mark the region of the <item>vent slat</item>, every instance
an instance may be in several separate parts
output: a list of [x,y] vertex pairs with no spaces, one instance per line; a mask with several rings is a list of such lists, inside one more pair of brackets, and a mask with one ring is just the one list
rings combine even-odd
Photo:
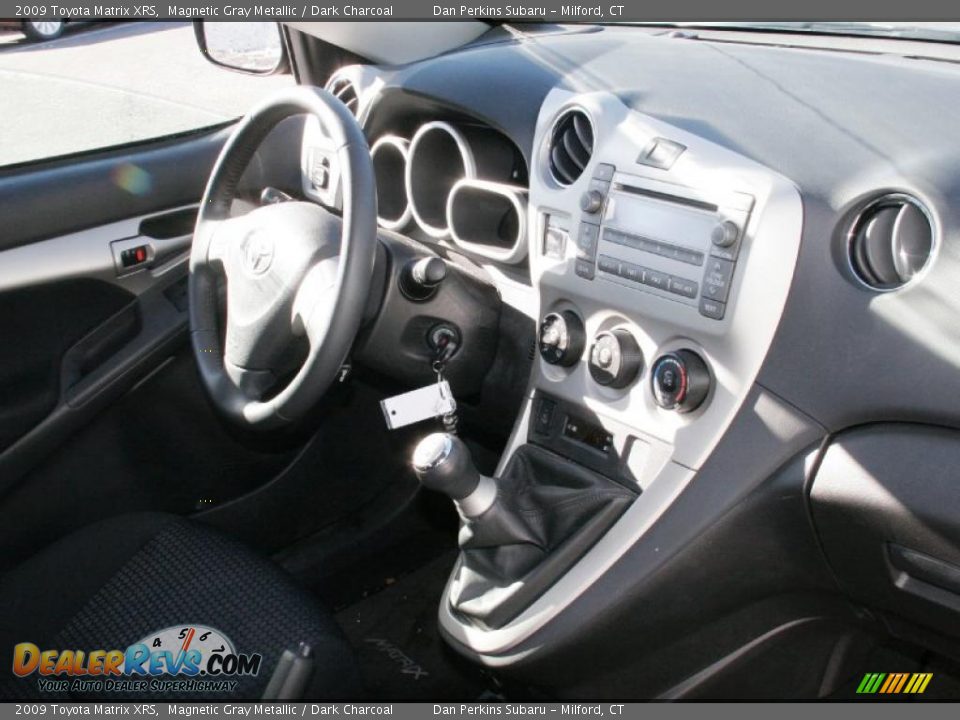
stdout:
[[557,180],[566,185],[570,185],[578,178],[582,171],[574,165],[570,164],[569,158],[564,154],[559,145],[555,145],[551,151],[551,167],[555,175]]
[[928,215],[917,201],[905,195],[894,195],[881,198],[867,206],[854,221],[849,236],[849,253],[850,265],[857,276],[865,285],[878,290],[894,290],[908,283],[926,267],[933,253],[933,230]]
[[328,83],[327,90],[336,97],[355,115],[359,104],[359,97],[355,86],[348,78],[339,78]]
[[593,143],[593,135],[591,126],[583,114],[574,114],[572,117],[573,128],[582,145],[592,151]]
[[560,184],[566,186],[576,181],[584,171],[592,156],[594,138],[591,124],[585,113],[579,110],[572,110],[561,116],[554,126],[549,147],[549,166],[554,179]]
[[582,171],[586,166],[590,158],[590,152],[589,148],[585,147],[575,133],[571,132],[565,132],[562,137],[563,145],[570,158]]

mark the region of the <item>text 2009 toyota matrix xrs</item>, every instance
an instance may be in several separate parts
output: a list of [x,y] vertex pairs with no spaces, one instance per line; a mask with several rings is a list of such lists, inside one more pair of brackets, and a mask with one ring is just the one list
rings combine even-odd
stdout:
[[[960,129],[960,46],[912,30],[857,26],[574,26],[466,23],[294,23],[282,27],[283,66],[298,80],[227,127],[3,171],[5,231],[0,239],[0,336],[0,382],[5,398],[0,415],[1,542],[0,643],[16,672],[0,679],[7,697],[111,697],[110,686],[44,684],[43,651],[96,651],[136,697],[409,699],[852,698],[874,673],[901,673],[925,697],[956,697],[960,634],[960,323]],[[149,172],[153,191],[132,197],[107,180],[120,163]],[[193,674],[170,664],[196,642]],[[213,33],[197,27],[203,53],[218,60]]]

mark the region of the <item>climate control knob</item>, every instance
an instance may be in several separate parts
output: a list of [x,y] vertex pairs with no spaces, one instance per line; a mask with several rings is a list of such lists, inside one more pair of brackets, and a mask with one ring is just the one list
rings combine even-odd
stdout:
[[634,381],[641,371],[643,364],[643,356],[638,344],[630,332],[623,328],[598,333],[594,339],[589,358],[589,369],[592,377],[600,385],[618,389],[626,387]]
[[544,361],[550,364],[568,367],[576,364],[582,356],[586,341],[584,324],[578,315],[570,309],[559,313],[551,313],[545,316],[541,323],[539,334],[539,352]]
[[691,412],[701,405],[708,395],[711,382],[709,371],[705,362],[697,353],[687,348],[661,355],[654,363],[651,374],[652,389],[655,401],[661,408],[682,413]]

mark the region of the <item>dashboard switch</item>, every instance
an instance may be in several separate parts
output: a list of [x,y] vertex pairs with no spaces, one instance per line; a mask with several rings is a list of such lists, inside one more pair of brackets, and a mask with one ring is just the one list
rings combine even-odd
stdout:
[[653,139],[644,149],[637,159],[636,163],[665,170],[669,170],[687,147],[680,143],[659,137]]
[[568,236],[566,232],[557,228],[549,227],[545,232],[543,253],[547,257],[555,259],[563,259],[564,257]]
[[408,298],[415,301],[423,301],[431,299],[447,275],[447,264],[442,258],[435,256],[428,256],[419,259],[409,261],[400,272],[399,283],[401,292]]
[[123,267],[127,268],[142,264],[148,260],[148,249],[144,244],[133,248],[126,249],[121,252],[121,262]]
[[618,389],[624,388],[633,383],[641,371],[643,363],[642,353],[637,342],[630,332],[624,329],[600,332],[595,338],[589,355],[589,369],[592,377],[600,385]]
[[616,169],[613,164],[605,163],[599,163],[596,167],[593,175],[594,179],[608,182],[612,180],[614,174]]
[[539,335],[539,351],[542,358],[549,364],[569,367],[576,364],[581,358],[585,345],[585,330],[583,322],[577,314],[571,310],[567,310],[560,313],[551,313],[545,316],[541,324]]
[[538,405],[535,422],[535,431],[546,436],[550,434],[556,409],[556,402],[548,398],[541,398]]
[[709,371],[703,359],[692,350],[682,349],[662,356],[655,361],[651,374],[652,390],[656,404],[664,409],[685,413],[693,411],[701,405],[708,395],[711,383]]

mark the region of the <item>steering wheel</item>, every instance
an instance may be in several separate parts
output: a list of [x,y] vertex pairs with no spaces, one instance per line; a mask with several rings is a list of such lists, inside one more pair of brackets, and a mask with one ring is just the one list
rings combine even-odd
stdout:
[[[361,324],[371,282],[376,248],[376,189],[368,144],[354,116],[336,97],[318,88],[298,87],[279,92],[250,112],[237,126],[214,165],[199,212],[190,257],[189,310],[192,347],[203,383],[214,405],[231,420],[249,428],[268,429],[299,420],[317,403],[336,377],[351,348]],[[240,178],[264,138],[282,120],[301,113],[314,116],[329,139],[342,180],[342,219],[313,203],[290,201],[260,207],[234,218],[231,211]],[[222,280],[226,286],[226,311],[221,315],[218,289]]]

